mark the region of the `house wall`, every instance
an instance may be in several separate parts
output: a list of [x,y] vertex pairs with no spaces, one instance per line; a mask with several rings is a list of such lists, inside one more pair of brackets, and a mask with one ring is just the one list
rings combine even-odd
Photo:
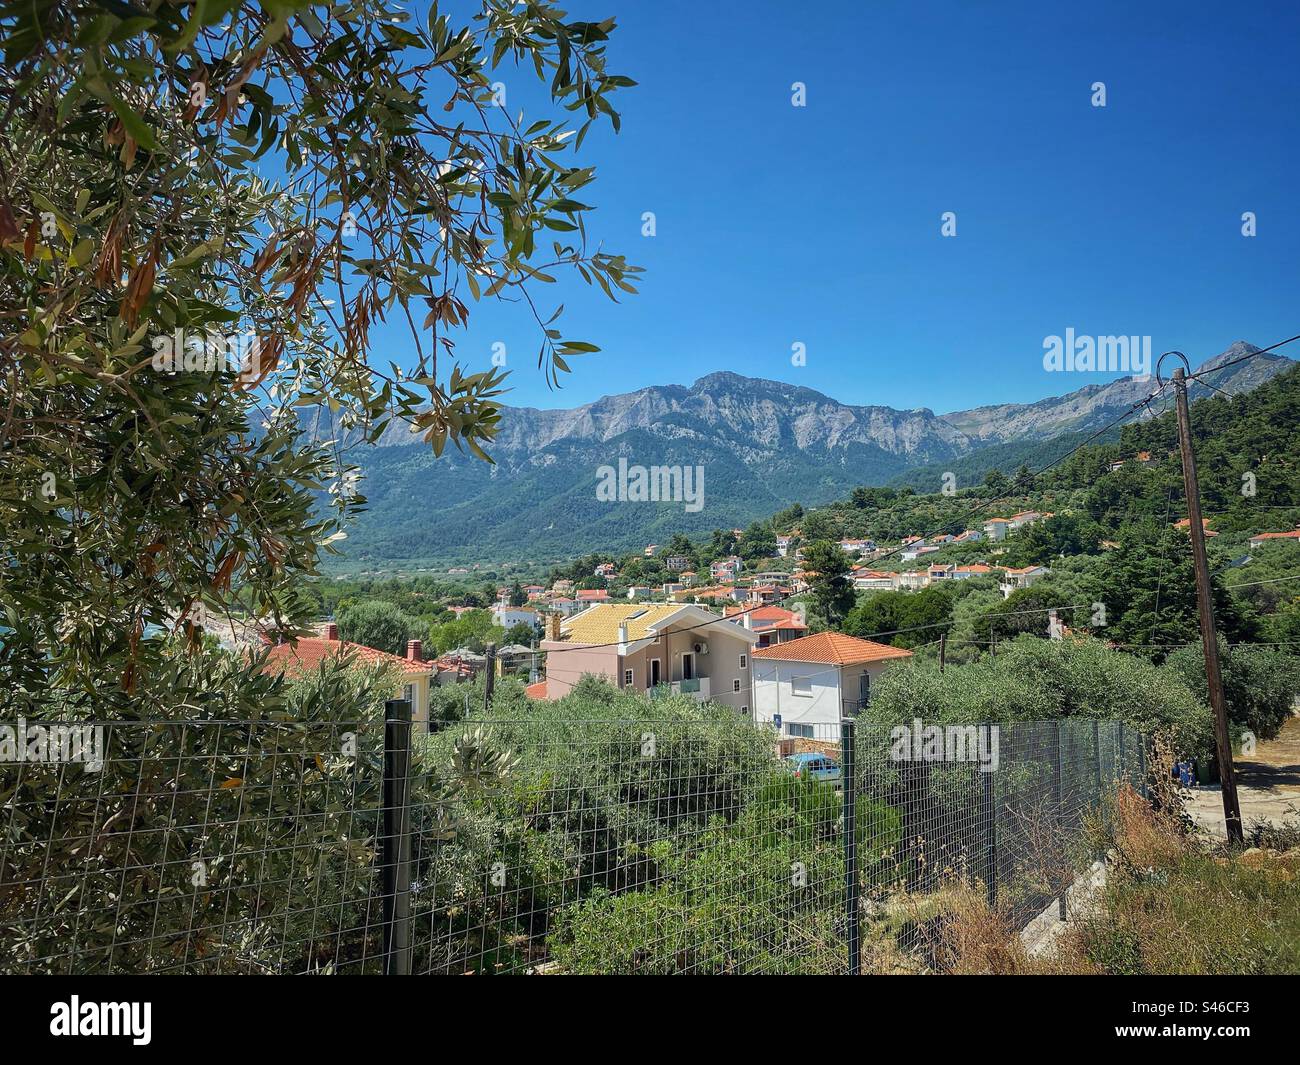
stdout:
[[395,692],[395,697],[401,699],[409,698],[411,702],[412,720],[412,734],[417,736],[428,732],[430,700],[430,676],[407,675],[400,681]]
[[[814,738],[829,739],[833,729],[837,735],[841,716],[840,671],[834,666],[816,663],[786,662],[770,659],[759,659],[753,662],[754,715],[757,722],[772,722],[778,713],[782,719],[781,735],[788,735],[787,724],[794,723],[814,726]],[[809,694],[799,694],[794,691],[794,681],[798,678],[808,678]]]
[[[647,689],[651,659],[660,658],[661,680],[665,684],[682,679],[682,654],[692,651],[694,644],[707,642],[710,651],[707,655],[695,654],[695,676],[709,678],[710,699],[748,713],[752,710],[751,687],[752,649],[746,640],[726,632],[721,625],[702,630],[686,631],[693,622],[685,622],[661,634],[659,640],[622,658],[618,683],[622,683],[623,670],[633,670],[633,686],[639,690]],[[742,669],[739,664],[741,654],[746,656],[747,666]],[[740,683],[740,692],[732,691],[738,679]]]
[[[885,662],[839,667],[820,663],[784,662],[773,659],[759,659],[753,663],[754,711],[756,721],[772,722],[778,712],[782,719],[782,736],[789,736],[787,726],[790,722],[814,726],[814,739],[830,740],[838,737],[842,713],[856,710],[859,697],[861,675],[868,674],[872,690],[890,663]],[[808,677],[812,694],[796,694],[793,686],[795,678]]]
[[603,677],[615,684],[620,684],[617,649],[609,646],[590,648],[565,642],[542,641],[540,646],[543,651],[556,651],[546,657],[547,699],[553,700],[563,697],[577,684],[583,675],[591,674]]

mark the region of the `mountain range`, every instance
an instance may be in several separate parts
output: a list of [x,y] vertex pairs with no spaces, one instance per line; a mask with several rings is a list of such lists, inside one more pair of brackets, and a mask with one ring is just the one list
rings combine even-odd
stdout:
[[[1127,377],[1027,404],[1002,404],[939,415],[925,408],[910,410],[844,404],[807,387],[716,371],[688,386],[651,386],[565,410],[505,407],[489,465],[449,448],[440,460],[403,425],[391,425],[374,447],[348,447],[348,458],[362,467],[368,509],[349,528],[344,569],[384,569],[453,562],[563,559],[594,550],[623,551],[668,539],[675,531],[696,534],[720,527],[740,527],[797,501],[812,506],[842,496],[856,484],[915,483],[936,491],[940,470],[954,470],[959,484],[982,478],[990,468],[1012,471],[1022,462],[1046,461],[1106,425],[1152,391],[1152,380]],[[704,468],[704,507],[691,513],[679,502],[601,502],[596,491],[600,467],[618,467],[621,458],[630,465]],[[1288,358],[1266,354],[1224,367],[1259,348],[1240,340],[1197,368],[1215,388],[1234,394],[1257,386],[1293,364]],[[317,439],[334,436],[333,426],[326,421],[307,426]],[[1212,391],[1198,382],[1191,389],[1193,399]]]

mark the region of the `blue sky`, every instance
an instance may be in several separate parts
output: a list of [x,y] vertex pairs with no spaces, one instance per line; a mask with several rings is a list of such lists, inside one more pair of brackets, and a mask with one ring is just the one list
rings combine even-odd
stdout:
[[[565,302],[564,334],[600,344],[603,353],[577,359],[561,391],[549,390],[536,368],[537,328],[522,308],[475,305],[457,355],[470,370],[487,368],[494,341],[507,344],[511,405],[566,407],[651,384],[688,383],[716,369],[807,385],[845,402],[948,411],[992,402],[1029,401],[1121,375],[1044,372],[1043,339],[1055,333],[1150,335],[1155,349],[1182,348],[1196,364],[1240,338],[1264,346],[1300,330],[1300,70],[1294,59],[1300,14],[1282,4],[1231,5],[1099,3],[717,2],[569,0],[572,17],[619,17],[608,66],[641,84],[620,93],[623,133],[592,132],[580,157],[599,169],[585,196],[590,231],[646,269],[641,294],[615,306],[571,277],[541,290],[543,307]],[[944,211],[957,213],[957,236],[939,235]],[[1241,215],[1256,212],[1259,235],[1243,238]],[[644,211],[656,214],[657,236],[640,236]],[[807,107],[790,105],[795,81],[807,85]],[[1093,107],[1091,85],[1106,85],[1107,107]],[[806,344],[807,365],[790,365],[795,342]]]

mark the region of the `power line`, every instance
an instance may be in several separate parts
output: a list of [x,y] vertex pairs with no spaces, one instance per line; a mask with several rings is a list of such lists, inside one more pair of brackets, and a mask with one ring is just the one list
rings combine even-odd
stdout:
[[1210,369],[1205,369],[1195,374],[1186,375],[1188,381],[1196,380],[1208,374],[1216,373],[1262,354],[1268,353],[1295,341],[1300,340],[1300,334],[1291,337],[1264,348],[1239,357],[1221,365]]

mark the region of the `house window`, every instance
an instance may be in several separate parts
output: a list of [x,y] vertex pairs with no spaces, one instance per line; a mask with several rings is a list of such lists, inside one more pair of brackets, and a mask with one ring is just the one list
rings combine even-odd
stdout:
[[747,655],[742,653],[739,657],[739,667],[742,671],[747,668],[748,662]]
[[812,696],[812,686],[811,677],[807,676],[796,676],[791,678],[791,687],[794,695]]
[[634,683],[634,672],[631,668],[624,671],[624,687],[632,687]]
[[800,724],[791,722],[786,724],[787,734],[792,737],[811,739],[814,737],[814,726],[807,724]]
[[733,692],[737,693],[741,691],[741,682],[738,678],[733,680]]
[[749,707],[746,705],[742,705],[740,709],[742,714],[743,713],[747,714],[749,711]]

